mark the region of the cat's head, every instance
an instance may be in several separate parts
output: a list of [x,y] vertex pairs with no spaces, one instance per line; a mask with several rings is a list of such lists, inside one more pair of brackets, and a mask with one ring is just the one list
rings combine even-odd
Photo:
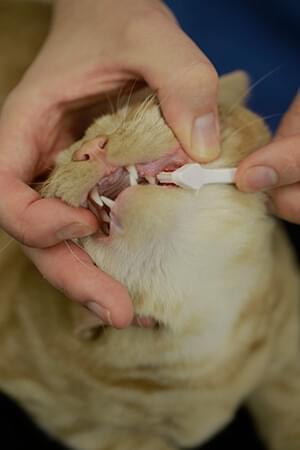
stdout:
[[[199,301],[204,292],[209,291],[208,283],[215,283],[214,277],[225,277],[224,269],[234,254],[245,246],[249,229],[266,214],[262,196],[238,192],[234,185],[205,186],[199,192],[189,191],[173,186],[159,185],[155,176],[163,170],[173,170],[190,161],[162,117],[157,99],[151,93],[143,91],[132,96],[130,100],[115,113],[102,116],[88,129],[84,137],[59,155],[56,167],[44,186],[42,194],[48,197],[57,197],[74,206],[89,207],[99,219],[99,232],[90,237],[81,239],[80,243],[97,265],[127,286],[134,302],[136,313],[154,317],[161,322],[173,324],[176,316],[181,324],[192,303]],[[219,106],[222,153],[219,159],[207,165],[207,167],[235,167],[246,156],[267,142],[271,137],[262,119],[242,106],[248,87],[248,77],[240,71],[221,78],[220,85]]]

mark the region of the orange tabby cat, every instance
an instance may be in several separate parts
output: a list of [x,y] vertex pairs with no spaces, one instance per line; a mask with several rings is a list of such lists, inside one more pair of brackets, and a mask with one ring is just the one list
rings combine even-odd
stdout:
[[[90,315],[47,284],[14,243],[1,253],[0,387],[19,401],[43,428],[76,450],[173,450],[202,443],[228,423],[241,403],[247,403],[270,450],[300,450],[300,428],[299,275],[291,249],[279,225],[267,212],[265,194],[242,194],[232,185],[209,185],[196,192],[157,184],[156,174],[163,169],[172,170],[187,162],[187,157],[162,118],[155,96],[141,91],[115,113],[99,117],[82,139],[60,154],[54,170],[41,191],[44,196],[57,197],[72,205],[89,207],[99,218],[99,233],[78,242],[101,268],[126,285],[132,297],[136,314],[154,318],[158,325],[155,329],[130,328],[122,331],[106,328],[96,335],[97,323]],[[206,167],[234,167],[247,155],[267,142],[270,136],[264,122],[243,106],[240,99],[247,89],[247,76],[238,72],[221,79],[219,106],[221,123],[222,157]],[[18,59],[17,53],[7,66],[6,80]],[[30,5],[34,15],[39,7]]]

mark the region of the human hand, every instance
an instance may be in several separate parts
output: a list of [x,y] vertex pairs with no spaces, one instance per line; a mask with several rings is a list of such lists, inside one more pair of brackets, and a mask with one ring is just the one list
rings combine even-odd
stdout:
[[[58,0],[52,29],[42,50],[19,84],[9,96],[2,110],[0,121],[0,187],[2,194],[0,209],[0,224],[7,232],[26,245],[25,251],[46,278],[69,297],[92,309],[103,322],[121,328],[129,325],[133,318],[133,308],[126,289],[97,268],[83,251],[73,246],[73,251],[79,256],[75,259],[62,241],[91,234],[97,230],[97,220],[88,210],[70,207],[55,199],[41,199],[37,192],[26,185],[52,166],[57,152],[76,140],[79,121],[84,123],[89,115],[89,110],[106,93],[118,89],[131,79],[143,78],[159,96],[163,114],[187,152],[197,159],[205,161],[216,157],[219,151],[216,113],[217,77],[213,67],[202,53],[181,30],[169,10],[159,0],[124,0],[116,3],[110,0]],[[80,265],[78,257],[85,263]]]
[[261,190],[269,190],[270,198],[270,208],[274,214],[288,221],[300,224],[300,93],[298,93],[286,114],[284,116],[272,142],[263,148],[257,151],[244,160],[240,165],[237,172],[236,182],[240,190],[247,192],[253,192]]

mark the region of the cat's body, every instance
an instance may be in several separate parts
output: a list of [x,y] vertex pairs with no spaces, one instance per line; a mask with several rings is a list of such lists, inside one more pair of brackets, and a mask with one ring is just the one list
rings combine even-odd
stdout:
[[[113,209],[116,218],[109,237],[102,235],[85,239],[80,242],[97,264],[127,286],[133,299],[136,314],[154,317],[161,327],[153,329],[130,328],[122,331],[106,328],[96,337],[92,332],[91,316],[47,284],[13,242],[1,255],[0,387],[18,400],[46,430],[78,450],[170,450],[202,443],[230,421],[240,404],[247,401],[271,450],[300,450],[300,421],[299,276],[291,249],[279,225],[267,212],[265,195],[242,194],[232,186],[206,186],[198,193],[170,187],[142,185],[131,187],[119,196]],[[60,156],[56,170],[44,188],[43,196],[56,196],[75,206],[85,203],[87,194],[97,182],[128,165],[136,164],[140,173],[151,170],[151,161],[173,160],[179,146],[161,117],[155,99],[150,100],[142,113],[134,95],[128,109],[122,107],[119,113],[100,118],[88,131],[85,137]],[[223,79],[220,100],[223,156],[210,167],[233,167],[246,155],[268,141],[269,134],[262,121],[236,102],[245,83],[244,77]],[[108,140],[95,159],[81,160],[81,150],[104,135]]]

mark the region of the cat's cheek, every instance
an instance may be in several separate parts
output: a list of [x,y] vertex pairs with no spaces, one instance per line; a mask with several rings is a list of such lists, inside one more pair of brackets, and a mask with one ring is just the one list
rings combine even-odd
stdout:
[[137,185],[126,188],[118,197],[112,212],[113,219],[111,229],[112,236],[117,235],[127,236],[133,239],[136,233],[139,235],[142,227],[144,227],[145,232],[154,221],[154,216],[161,213],[160,196],[161,192],[159,187],[150,185]]
[[115,205],[112,210],[112,215],[118,219],[121,226],[126,225],[122,223],[125,221],[123,220],[122,222],[122,217],[127,215],[128,214],[128,210],[132,208],[133,206],[134,198],[140,189],[140,186],[136,185],[137,186],[132,186],[128,187],[125,189],[120,193],[115,201]]

